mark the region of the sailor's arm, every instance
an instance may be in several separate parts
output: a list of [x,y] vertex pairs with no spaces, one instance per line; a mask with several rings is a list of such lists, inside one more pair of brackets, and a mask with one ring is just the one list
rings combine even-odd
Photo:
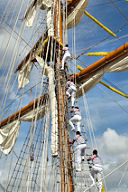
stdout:
[[74,144],[75,140],[74,139],[71,141],[69,141],[69,144]]
[[87,160],[88,162],[92,160],[92,158],[90,156]]

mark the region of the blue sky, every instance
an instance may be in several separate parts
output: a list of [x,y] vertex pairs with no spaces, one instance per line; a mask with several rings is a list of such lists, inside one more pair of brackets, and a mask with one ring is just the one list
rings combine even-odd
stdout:
[[[111,170],[119,164],[128,158],[128,151],[126,146],[127,144],[126,140],[128,139],[128,99],[116,94],[99,84],[86,94],[89,110],[91,120],[94,129],[98,147],[99,151],[104,163],[104,166],[109,165],[109,169],[104,169],[105,173]],[[84,15],[80,24],[76,27],[75,31],[76,33],[75,37],[76,49],[78,51],[93,46],[88,52],[98,52],[102,51],[109,52],[114,50],[126,43],[128,40],[127,34],[128,28],[128,24],[122,27],[124,24],[128,22],[127,14],[128,6],[128,2],[124,1],[114,1],[114,7],[111,2],[112,1],[107,0],[105,1],[90,1],[90,2],[86,10],[107,27],[114,32],[117,36],[116,38],[110,35],[91,20],[91,19]],[[122,72],[120,73],[115,73],[105,74],[105,79],[106,79],[128,94],[128,72]],[[117,175],[121,175],[120,169],[119,172],[108,179],[107,180],[107,191],[122,191],[127,189],[128,184],[125,180],[120,187],[118,186],[119,178]],[[93,57],[84,55],[79,59],[88,66],[100,59],[102,57],[91,56]],[[85,108],[83,105],[83,100],[78,101],[81,108],[83,119],[85,126],[87,126]],[[99,43],[98,45],[94,47],[95,43]],[[121,148],[119,151],[118,144]],[[83,67],[80,63],[76,62]],[[72,40],[69,38],[69,42]],[[107,37],[104,41],[103,39]],[[124,170],[127,168],[125,166]],[[102,43],[98,42],[102,41]],[[125,174],[125,178],[127,177]],[[71,45],[73,44],[69,43]]]
[[[105,173],[110,171],[128,158],[127,139],[128,141],[128,99],[116,94],[99,84],[86,94],[91,121],[93,126],[97,142],[97,145],[104,163],[105,169]],[[114,50],[121,46],[128,41],[128,3],[124,0],[96,0],[90,0],[90,1],[86,10],[107,27],[118,35],[116,38],[106,32],[85,15],[83,17],[79,25],[74,29],[70,29],[68,32],[68,42],[71,53],[73,53],[74,47],[71,46],[75,43],[75,47],[76,55],[89,48],[92,47],[88,52],[95,52],[102,51],[109,52]],[[22,40],[17,41],[18,37],[15,32],[19,33],[20,28],[22,24],[21,20],[18,21],[11,39],[4,62],[0,71],[1,78],[0,85],[1,90],[0,99],[1,106],[3,106],[3,99],[5,95],[5,91],[4,87],[7,85],[7,81],[3,82],[6,77],[11,73],[7,74],[10,63],[14,63],[10,60],[15,58],[16,49],[20,48],[18,54],[14,68],[17,66],[37,40],[39,36],[44,29],[40,24],[43,16],[40,11],[39,18],[39,23],[37,26],[34,22],[34,27],[30,29],[26,29],[22,35],[23,39],[30,45],[28,46]],[[6,116],[12,113],[17,107],[18,103],[20,108],[31,102],[30,94],[31,95],[29,90],[20,104],[20,99],[14,99],[20,96],[32,86],[41,80],[41,71],[38,71],[34,66],[31,77],[31,83],[23,90],[17,90],[17,75],[12,73],[12,74],[8,89],[6,106],[11,102],[15,103],[9,108],[7,113],[3,114]],[[17,13],[16,10],[10,13],[4,25],[0,24],[0,58],[3,57],[11,29],[14,25],[14,21]],[[105,74],[105,78],[128,94],[128,72],[117,73]],[[85,55],[79,58],[86,66],[89,66],[101,58],[102,57],[90,56]],[[78,101],[82,114],[83,122],[87,127],[87,117],[85,112],[85,108],[83,104],[83,100],[82,98]],[[107,182],[108,192],[114,191],[119,180],[119,176],[115,176],[116,179],[115,184],[110,184],[110,180],[114,180],[111,176]],[[0,0],[0,16],[2,16],[6,7],[8,0]],[[21,142],[27,133],[24,129],[25,124],[22,124],[19,138],[17,142]],[[124,178],[124,181],[117,191],[121,192],[126,191],[128,184]],[[23,5],[19,18],[22,19],[26,6],[25,1],[23,1]],[[77,61],[75,62],[83,67],[86,67]],[[35,95],[36,89],[33,90],[33,95]],[[88,132],[87,133],[90,145],[90,140]],[[18,7],[20,1],[15,5]],[[36,97],[40,96],[39,91]],[[15,86],[11,86],[13,81]],[[123,172],[123,168],[121,172],[119,169],[120,174]],[[2,22],[5,18],[3,16]],[[74,35],[75,30],[75,37]]]

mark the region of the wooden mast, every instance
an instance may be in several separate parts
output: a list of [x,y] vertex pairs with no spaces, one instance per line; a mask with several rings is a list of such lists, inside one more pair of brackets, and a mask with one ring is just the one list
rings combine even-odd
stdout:
[[[59,143],[59,148],[60,164],[61,184],[61,192],[73,192],[73,181],[71,171],[72,173],[71,151],[70,147],[68,144],[69,141],[68,130],[66,130],[65,120],[66,108],[66,99],[67,101],[65,87],[66,80],[64,83],[64,79],[65,73],[57,69],[61,67],[61,60],[59,56],[60,55],[62,55],[62,50],[59,51],[61,52],[58,52],[57,60],[55,65],[56,71],[56,81],[58,108],[58,123]],[[55,0],[54,24],[55,30],[55,35],[59,40],[61,45],[63,42],[62,24],[61,11],[61,1],[59,0]]]
[[[82,83],[85,79],[89,77],[89,76],[92,77],[93,72],[94,72],[104,67],[105,66],[106,66],[112,62],[118,60],[118,59],[121,60],[123,58],[127,57],[128,53],[128,43],[127,43],[123,45],[106,56],[89,66],[85,69],[82,71],[78,73],[74,74],[73,75],[71,78],[72,79],[76,78],[77,83]],[[37,102],[35,101],[32,102],[26,106],[21,109],[17,112],[13,114],[7,118],[0,122],[0,127],[4,126],[5,125],[9,122],[12,122],[18,115],[19,117],[19,112],[21,117],[22,113],[23,115],[27,112],[25,111],[29,112],[31,110],[31,106],[33,108],[34,105],[33,104]],[[39,98],[38,97],[37,101],[43,101],[41,100],[45,97],[43,96]]]

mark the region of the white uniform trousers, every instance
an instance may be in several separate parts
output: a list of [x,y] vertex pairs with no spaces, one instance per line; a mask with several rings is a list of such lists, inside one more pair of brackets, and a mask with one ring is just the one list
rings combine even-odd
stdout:
[[71,106],[74,106],[75,103],[76,91],[72,90],[73,89],[69,87],[67,91],[66,90],[66,94],[69,98],[71,95]]
[[69,51],[66,51],[63,57],[62,62],[62,68],[60,69],[64,69],[64,64],[65,64],[67,60],[71,58],[71,55]]
[[75,128],[73,124],[74,123],[75,123],[77,127],[77,131],[81,132],[81,126],[80,128],[81,123],[81,119],[82,119],[80,115],[75,115],[69,120],[69,124],[72,128],[72,130],[75,130]]
[[81,170],[81,165],[82,157],[84,156],[86,147],[86,144],[79,144],[78,146],[77,144],[76,151],[76,161],[77,165],[76,168],[80,170],[79,171]]
[[102,190],[102,181],[100,181],[102,177],[103,173],[103,170],[101,166],[96,166],[94,165],[91,169],[91,175],[92,177],[91,178],[93,182],[94,185],[95,183],[94,178],[96,174],[96,177],[97,185],[99,192],[103,191]]

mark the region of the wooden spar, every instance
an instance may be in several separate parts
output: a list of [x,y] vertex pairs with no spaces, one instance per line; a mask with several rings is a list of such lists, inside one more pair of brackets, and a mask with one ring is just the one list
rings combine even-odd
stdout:
[[[29,59],[30,59],[31,62],[36,62],[36,58],[32,56],[33,52],[39,47],[40,43],[43,39],[43,38],[47,36],[47,32],[49,31],[46,31],[39,39],[33,47],[21,62],[18,66],[15,71],[15,73],[21,69],[23,65],[24,66],[26,64]],[[68,16],[71,12],[73,12],[75,7],[76,7],[79,2],[79,0],[70,0],[68,1],[69,3],[67,7]],[[60,45],[61,46],[63,46],[62,41],[62,37],[59,38],[61,38]],[[33,5],[37,3],[37,0],[35,0],[33,3]],[[55,37],[54,38],[55,40]],[[32,57],[34,58],[31,58]]]
[[39,46],[39,44],[43,37],[41,36],[37,42],[30,51],[27,55],[21,62],[18,66],[15,71],[15,73],[22,68],[23,65],[26,64],[29,59],[31,59],[31,55],[35,49]]
[[109,54],[96,62],[88,67],[82,71],[73,75],[74,76],[70,78],[72,79],[76,78],[76,80],[79,84],[80,83],[86,78],[90,76],[94,71],[99,70],[99,69],[105,67],[103,66],[107,65],[112,62],[122,57],[128,56],[128,43],[125,44]]
[[[84,80],[84,78],[88,77],[93,71],[95,71],[100,68],[103,67],[103,66],[108,64],[121,57],[126,55],[127,57],[128,53],[128,43],[127,43],[123,45],[114,51],[110,53],[106,56],[96,62],[85,69],[81,72],[74,74],[72,78],[71,76],[71,79],[76,78],[77,82],[80,83]],[[13,119],[12,116],[14,115],[15,117],[17,113],[18,113],[20,112],[16,112],[15,115],[14,114],[11,116],[6,119],[11,119],[9,120]],[[3,122],[5,122],[9,121],[5,119],[5,121],[4,119],[1,123],[0,121],[0,125],[4,126],[3,125]],[[23,113],[25,113],[24,110],[30,105],[29,103],[26,107],[22,108]],[[37,100],[40,99],[39,97]],[[42,95],[41,99],[43,97]],[[4,123],[5,126],[6,123]],[[33,60],[35,59],[34,57]],[[35,101],[31,102],[32,103]]]
[[40,98],[38,98],[35,100],[31,102],[26,106],[22,108],[18,111],[7,118],[0,122],[0,128],[7,124],[8,123],[10,123],[15,120],[19,118],[20,117],[21,117],[38,106],[38,101],[39,103],[39,105],[44,103],[46,98],[46,95],[41,96]]
[[31,61],[34,61],[32,62],[36,61],[34,57],[32,60],[31,57],[32,55],[35,50],[39,47],[40,43],[47,34],[47,30],[39,39],[33,47],[29,52],[27,55],[21,62],[18,66],[15,71],[15,73],[22,68],[22,66],[26,64],[29,59],[31,59]]
[[[67,132],[65,125],[65,117],[66,109],[65,105],[66,101],[65,101],[67,98],[66,99],[65,83],[63,80],[63,76],[60,71],[56,70],[56,85],[58,106],[58,124],[59,142],[59,147],[60,163],[61,181],[61,192],[73,192],[73,185],[72,174],[70,174],[71,170],[71,150],[69,145],[68,149],[66,146],[68,145],[69,139],[70,138],[66,138]],[[64,43],[63,42],[62,36],[63,37],[62,31],[62,27],[61,8],[61,1],[59,0],[55,0],[55,6],[56,4],[55,11],[55,18],[54,22],[55,32],[55,36],[60,40],[60,44]],[[60,59],[58,57],[55,66],[55,67],[57,70],[57,65]],[[59,64],[61,68],[61,61]],[[60,56],[62,53],[61,52],[60,50]],[[70,156],[67,156],[67,152],[68,154]],[[68,152],[65,151],[67,150]]]
[[70,2],[67,6],[67,14],[70,15],[70,13],[74,11],[75,7],[79,4],[80,0],[72,0],[71,3]]
[[[100,79],[99,83],[111,90],[116,93],[121,95],[122,96],[126,97],[127,99],[128,97],[128,95],[127,95],[120,91],[116,89],[115,88],[108,85],[102,81]],[[81,67],[82,66],[77,65],[77,69],[79,69],[81,71],[85,70]]]
[[[36,58],[35,57],[31,58],[32,56],[33,51],[39,47],[41,40],[42,42],[43,37],[47,36],[47,31],[46,31],[43,36],[42,35],[33,47],[21,62],[18,66],[15,71],[15,73],[21,69],[23,65],[24,66],[30,58],[31,62],[36,62]],[[74,1],[70,0],[68,1],[70,2],[68,6],[67,5],[67,10],[69,14],[73,11],[75,5],[76,6],[79,2],[79,0],[72,0]],[[62,38],[62,37],[60,37],[61,41],[60,40],[60,45],[62,45],[62,41],[63,43]],[[34,1],[36,2],[38,0]],[[62,36],[62,34],[60,35]]]
[[[104,66],[105,65],[106,65],[113,61],[122,56],[128,55],[128,43],[125,44],[119,48],[112,52],[108,55],[99,60],[90,66],[83,70],[83,71],[73,75],[73,77],[71,77],[71,79],[76,78],[76,80],[79,84],[80,83],[87,77],[92,73],[98,69]],[[6,119],[4,119],[4,120],[0,122],[0,126],[2,126],[6,125],[7,122],[13,121],[16,117],[18,114],[19,116],[19,111],[17,112]],[[24,113],[22,114],[24,115],[27,108],[27,111],[31,110],[31,107],[30,108],[29,110],[28,107],[29,105],[31,106],[31,103],[33,103],[36,101],[33,101],[29,104],[20,110],[20,113]],[[41,98],[45,97],[43,95],[42,97],[37,99],[38,100],[42,100]]]
[[85,55],[90,56],[105,56],[109,54],[111,52],[89,52]]
[[83,12],[96,23],[110,34],[115,37],[116,37],[116,34],[114,33],[106,27],[100,22],[86,11]]

